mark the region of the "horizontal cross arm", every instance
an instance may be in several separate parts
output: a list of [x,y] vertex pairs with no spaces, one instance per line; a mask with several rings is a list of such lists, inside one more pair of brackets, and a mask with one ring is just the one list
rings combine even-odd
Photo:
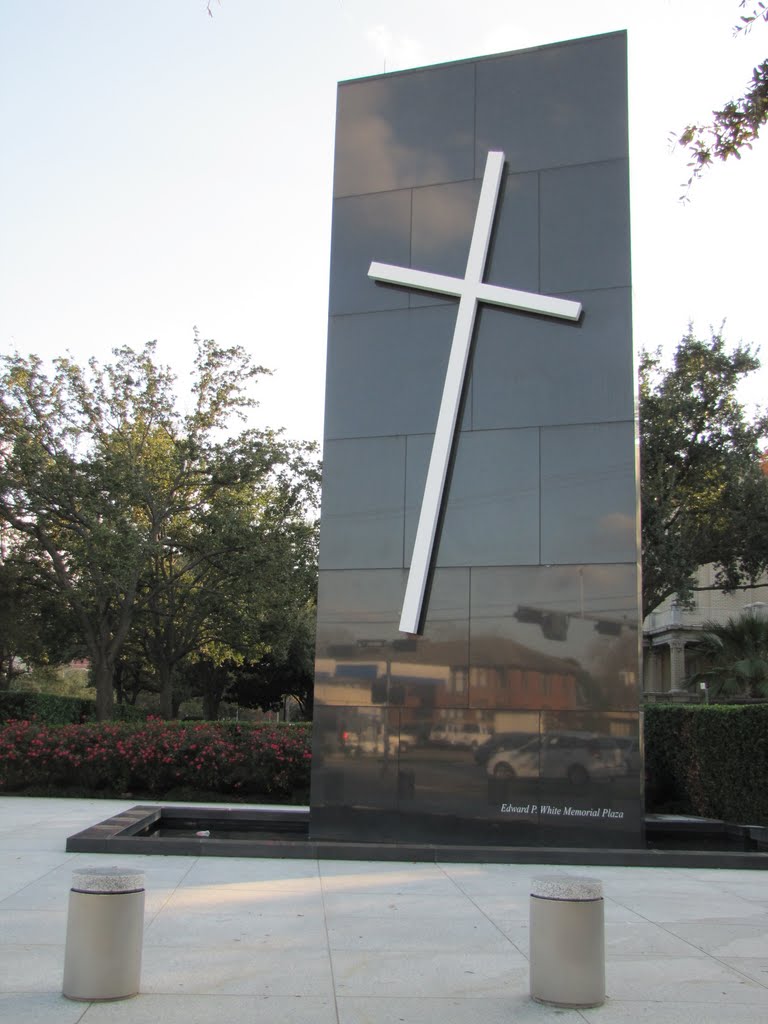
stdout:
[[479,301],[545,315],[553,316],[574,321],[578,320],[582,311],[582,306],[579,302],[482,283],[477,287],[477,297]]
[[385,264],[372,261],[368,272],[368,276],[381,282],[400,285],[453,296],[461,296],[464,286],[464,280],[439,274],[422,271],[410,268]]

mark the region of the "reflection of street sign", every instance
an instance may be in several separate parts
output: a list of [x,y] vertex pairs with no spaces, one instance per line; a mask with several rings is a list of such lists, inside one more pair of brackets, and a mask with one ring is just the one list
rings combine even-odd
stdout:
[[380,282],[405,286],[460,298],[459,305],[421,508],[399,627],[403,633],[419,634],[425,590],[432,559],[435,536],[442,503],[446,477],[453,443],[478,303],[483,302],[533,313],[577,321],[581,313],[581,303],[484,283],[483,279],[504,163],[503,152],[489,152],[486,164],[464,278],[460,278],[372,262],[368,272],[368,276]]
[[393,651],[411,651],[416,650],[418,645],[416,639],[412,637],[404,637],[406,638],[386,639],[361,639],[356,642],[357,648],[378,648],[391,647]]

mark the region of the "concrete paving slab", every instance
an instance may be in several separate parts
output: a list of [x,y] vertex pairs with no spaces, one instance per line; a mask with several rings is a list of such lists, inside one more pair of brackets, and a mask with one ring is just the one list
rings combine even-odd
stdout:
[[504,954],[509,951],[509,940],[499,928],[478,913],[473,921],[469,917],[435,918],[402,914],[390,917],[350,918],[328,918],[328,940],[332,950],[384,951],[397,950],[402,952],[449,951],[470,953],[485,952]]
[[155,946],[143,960],[141,992],[158,994],[199,994],[311,997],[333,998],[333,981],[327,950],[302,950],[300,960],[274,948],[256,952],[250,949],[170,947]]
[[323,899],[326,915],[330,922],[337,918],[351,920],[359,918],[386,918],[403,916],[432,919],[435,927],[440,927],[440,920],[447,918],[457,920],[474,920],[479,913],[485,913],[476,903],[457,894],[453,899],[439,900],[430,895],[407,893],[347,893],[334,891],[324,893]]
[[[644,957],[609,957],[606,966],[606,989],[616,1001],[645,1000],[651,992],[659,1002],[674,1001],[703,1004],[718,1003],[723,1009],[732,1003],[755,1003],[755,1020],[768,1019],[768,987],[753,980],[744,965],[751,961],[740,961],[739,969],[734,969],[734,961],[720,962],[706,956],[665,958],[648,956]],[[768,981],[768,974],[762,977]]]
[[272,882],[248,887],[223,884],[196,887],[178,887],[167,902],[168,910],[187,909],[202,913],[218,913],[223,909],[237,908],[265,913],[289,913],[297,905],[303,913],[323,913],[323,896],[319,889],[298,890],[294,887],[280,888],[279,883]]
[[669,933],[679,936],[692,946],[711,955],[721,959],[725,957],[752,958],[768,958],[768,917],[753,917],[746,921],[737,918],[713,920],[702,920],[682,923],[672,922],[664,926]]
[[412,1024],[510,1024],[583,1024],[585,1019],[579,1011],[544,1006],[519,995],[511,995],[503,998],[470,998],[422,997],[400,998],[381,997],[377,998],[359,998],[339,997],[338,1002],[339,1024],[391,1024],[402,1021]]
[[37,945],[64,944],[66,935],[66,911],[28,910],[4,910],[0,905],[0,933],[3,945]]
[[[768,957],[764,956],[759,958],[733,957],[722,957],[722,962],[741,974],[754,980],[768,989]],[[766,1013],[766,1019],[768,1019],[768,1013]]]
[[326,940],[326,925],[321,915],[305,914],[296,911],[279,915],[264,914],[251,910],[244,912],[235,907],[230,913],[207,914],[170,910],[158,915],[145,932],[144,944],[147,951],[158,946],[222,949],[273,950],[299,956],[305,951],[324,947]]
[[[66,836],[133,806],[133,801],[86,801],[0,797],[0,1021],[20,1024],[207,1024],[214,1019],[236,1024],[264,1020],[293,1024],[434,1024],[547,1024],[558,1021],[588,1024],[748,1024],[768,1018],[768,900],[764,873],[739,870],[388,862],[67,854]],[[130,1001],[100,1004],[72,1003],[61,996],[66,911],[73,869],[96,865],[137,866],[146,873],[147,901],[141,995]],[[608,999],[603,1007],[578,1012],[533,1004],[528,995],[528,915],[531,878],[550,873],[588,875],[604,880]]]
[[[723,893],[702,887],[703,891],[695,893],[682,893],[666,887],[646,894],[628,898],[620,897],[622,905],[645,919],[656,923],[693,922],[704,919],[728,921],[735,917],[743,919],[761,916],[764,912],[763,908],[753,902],[729,893]],[[614,893],[614,900],[618,899]]]
[[88,1008],[88,1004],[76,1003],[66,999],[58,992],[23,992],[6,994],[0,993],[0,1021],[9,1024],[79,1024]]
[[301,889],[319,886],[318,862],[314,860],[265,859],[257,858],[217,858],[212,857],[195,859],[183,882],[183,886],[225,884],[246,886],[253,885],[263,885],[271,882],[278,883],[282,887],[287,887],[294,883]]
[[443,897],[456,895],[458,888],[442,869],[435,864],[399,862],[392,863],[324,860],[319,862],[320,876],[324,892],[359,892],[401,894],[408,893]]
[[69,899],[70,883],[50,883],[44,881],[28,881],[16,891],[3,898],[0,904],[0,910],[32,910],[58,912],[66,912]]
[[511,945],[505,953],[427,951],[423,952],[380,951],[366,952],[331,951],[336,992],[338,996],[449,997],[501,998],[508,994],[525,992],[528,984],[528,962]]
[[63,979],[64,944],[19,944],[7,943],[3,941],[0,947],[0,957],[3,967],[0,977],[0,993],[60,993]]
[[[237,996],[217,994],[213,995],[140,995],[133,999],[121,1002],[92,1004],[82,1024],[189,1024],[212,1024],[217,1021],[226,1024],[265,1022],[272,1024],[337,1024],[337,1017],[333,999],[308,996]],[[48,1024],[44,1019],[38,1024]]]
[[738,1004],[730,1001],[725,1005],[718,1003],[709,1004],[674,1001],[630,1001],[622,1002],[610,997],[602,1007],[580,1011],[581,1018],[589,1024],[759,1024],[763,1019],[753,1003]]

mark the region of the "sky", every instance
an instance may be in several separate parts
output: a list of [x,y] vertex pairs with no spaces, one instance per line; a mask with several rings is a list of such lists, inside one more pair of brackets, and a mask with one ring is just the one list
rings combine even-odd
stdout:
[[672,350],[692,320],[699,337],[725,321],[724,337],[761,347],[765,364],[741,393],[748,405],[768,403],[768,318],[765,307],[764,196],[768,173],[768,132],[742,160],[714,166],[680,203],[687,172],[685,154],[670,137],[742,93],[754,66],[768,54],[768,25],[734,37],[739,0],[308,0],[212,0],[210,17],[204,0],[0,0],[0,352],[109,360],[112,348],[157,339],[159,357],[183,377],[191,365],[193,329],[225,346],[239,344],[275,373],[256,384],[254,426],[283,427],[292,438],[319,440],[322,435],[335,102],[337,81],[628,29],[634,335],[636,348]]

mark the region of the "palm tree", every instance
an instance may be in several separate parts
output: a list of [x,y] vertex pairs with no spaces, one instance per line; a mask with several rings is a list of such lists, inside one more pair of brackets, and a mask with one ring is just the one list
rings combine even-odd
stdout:
[[750,611],[744,611],[737,617],[729,618],[726,623],[708,622],[704,624],[705,631],[697,644],[697,650],[708,667],[690,676],[686,682],[692,686],[703,680],[709,684],[711,696],[735,696],[758,697],[768,696],[768,618]]

